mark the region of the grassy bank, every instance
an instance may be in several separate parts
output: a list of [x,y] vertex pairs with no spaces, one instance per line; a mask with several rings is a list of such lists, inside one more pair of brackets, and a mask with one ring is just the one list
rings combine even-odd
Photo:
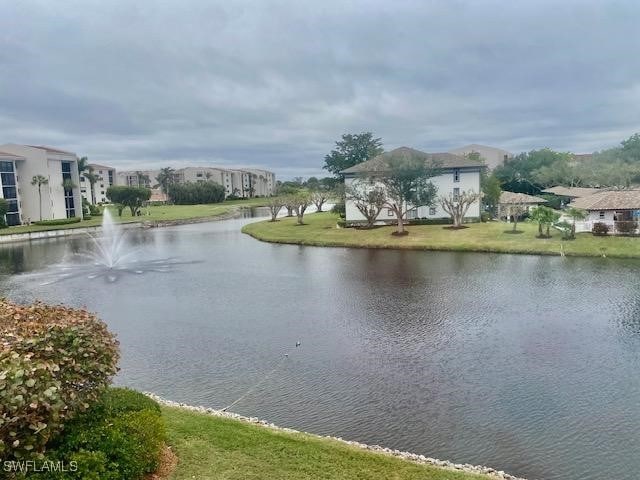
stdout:
[[[116,210],[112,210],[115,220],[122,223],[143,222],[157,222],[184,221],[215,217],[227,214],[238,208],[262,206],[265,201],[264,197],[244,200],[229,200],[218,204],[196,205],[158,205],[142,208],[143,215],[138,217],[132,217],[128,208],[123,211],[122,217],[118,217]],[[0,229],[0,235],[24,233],[42,231],[88,227],[100,225],[103,217],[95,217],[76,223],[64,225],[24,225]]]
[[519,234],[505,233],[511,230],[511,225],[499,222],[468,224],[468,228],[460,230],[449,230],[440,225],[408,226],[409,235],[402,237],[391,236],[395,227],[388,226],[365,230],[350,228],[336,229],[337,216],[328,212],[304,216],[306,225],[297,226],[294,218],[286,218],[276,222],[263,221],[246,225],[242,231],[260,240],[278,243],[287,243],[318,246],[338,246],[351,247],[463,251],[560,255],[561,251],[570,256],[599,256],[631,258],[640,258],[640,238],[624,237],[597,237],[589,233],[578,234],[575,240],[563,241],[559,232],[552,232],[553,237],[549,239],[536,239],[538,224],[528,223],[518,224],[518,229],[524,232]]
[[454,472],[433,467],[420,465],[383,455],[368,452],[331,440],[303,434],[284,433],[234,420],[226,419],[175,408],[162,407],[169,435],[169,443],[179,459],[177,467],[170,479],[175,480],[240,479],[292,479],[404,479],[445,480],[481,480],[489,477]]

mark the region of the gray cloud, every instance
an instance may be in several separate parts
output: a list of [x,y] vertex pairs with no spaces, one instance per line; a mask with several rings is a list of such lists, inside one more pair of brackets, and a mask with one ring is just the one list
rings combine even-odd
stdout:
[[269,167],[282,176],[319,174],[323,159],[341,133],[369,130],[382,137],[388,148],[407,144],[433,152],[473,142],[503,147],[516,152],[545,146],[582,153],[612,146],[640,128],[640,65],[636,58],[640,43],[636,27],[640,6],[637,1],[491,1],[305,2],[263,1],[248,2],[62,1],[25,1],[0,4],[0,129],[4,142],[49,143],[89,156],[92,160],[121,167],[214,162]]

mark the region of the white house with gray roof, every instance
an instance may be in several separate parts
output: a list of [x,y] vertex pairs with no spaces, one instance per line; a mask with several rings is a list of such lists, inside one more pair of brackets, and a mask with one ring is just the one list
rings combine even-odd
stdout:
[[[486,167],[483,163],[450,153],[428,153],[406,147],[402,147],[378,156],[342,171],[347,192],[351,186],[359,183],[367,188],[371,184],[368,179],[375,179],[375,175],[384,175],[384,171],[388,168],[389,162],[400,161],[405,157],[422,158],[428,164],[437,165],[440,173],[429,180],[437,189],[437,197],[453,195],[454,197],[464,192],[471,192],[480,193],[480,173]],[[436,201],[433,206],[422,206],[415,208],[408,208],[408,219],[446,219],[451,218]],[[367,221],[347,194],[345,203],[347,223],[355,224]],[[470,206],[465,218],[469,220],[480,218],[480,200]],[[384,208],[378,218],[378,223],[390,223],[396,220],[392,210]]]

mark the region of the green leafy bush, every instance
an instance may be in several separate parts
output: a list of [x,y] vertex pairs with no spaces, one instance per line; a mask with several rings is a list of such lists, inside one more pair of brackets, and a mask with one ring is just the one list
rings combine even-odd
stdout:
[[345,203],[337,203],[332,206],[331,211],[333,213],[339,214],[343,219],[346,213],[346,208]]
[[8,211],[9,207],[9,205],[6,199],[2,198],[0,198],[0,228],[4,228],[8,226],[7,225],[5,216]]
[[490,213],[488,212],[482,212],[480,218],[481,222],[485,223],[491,221],[492,217]]
[[592,229],[592,233],[595,235],[607,235],[609,231],[609,226],[606,224],[601,222],[597,222],[593,224]]
[[77,472],[66,472],[62,477],[58,472],[52,480],[90,479],[94,478],[102,480],[138,479],[157,469],[161,450],[166,437],[165,429],[158,404],[141,393],[126,389],[110,388],[92,408],[77,417],[67,424],[62,434],[51,443],[46,458],[52,461],[77,461]]
[[102,322],[86,311],[58,306],[48,306],[38,303],[28,306],[19,306],[0,300],[0,455],[5,459],[24,458],[43,451],[47,442],[61,431],[65,422],[89,408],[102,394],[117,370],[118,343]]
[[94,414],[97,416],[103,416],[112,417],[123,413],[149,410],[160,414],[161,411],[158,403],[141,393],[127,388],[108,388],[99,401],[91,410],[88,414]]
[[45,220],[35,221],[34,224],[37,225],[49,226],[62,225],[77,223],[81,221],[81,217],[73,217],[69,218],[63,218],[59,219]]
[[196,204],[204,204],[219,203],[225,200],[225,190],[223,186],[213,181],[207,181],[203,182],[189,182],[180,184],[176,183],[171,184],[168,189],[168,195],[172,202],[177,205]]
[[91,204],[89,206],[89,212],[91,216],[101,216],[102,214],[102,210],[99,206]]

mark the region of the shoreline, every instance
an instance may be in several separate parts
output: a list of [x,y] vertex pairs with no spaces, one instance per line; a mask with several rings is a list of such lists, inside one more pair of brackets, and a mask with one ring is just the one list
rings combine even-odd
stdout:
[[563,240],[558,236],[542,240],[529,236],[537,226],[526,224],[521,227],[525,232],[521,235],[508,235],[503,226],[495,222],[488,224],[471,224],[467,229],[456,231],[444,231],[440,225],[411,225],[407,227],[411,233],[404,237],[393,237],[390,233],[394,227],[390,226],[380,227],[369,230],[357,230],[349,228],[337,228],[335,220],[324,212],[320,216],[310,215],[305,217],[305,225],[297,226],[286,218],[274,223],[267,221],[257,221],[245,225],[241,232],[257,240],[269,243],[331,248],[450,252],[504,254],[583,258],[603,258],[640,259],[640,238],[628,237],[593,237],[589,234],[577,234],[583,236],[573,240]]
[[[73,228],[59,228],[29,232],[17,233],[8,233],[0,235],[0,245],[4,244],[35,241],[40,240],[54,238],[76,236],[102,231],[102,225],[95,225],[93,226],[81,226]],[[231,210],[218,215],[180,219],[170,220],[144,220],[144,216],[138,221],[117,222],[118,226],[126,229],[145,228],[159,228],[226,220],[234,218],[239,214],[242,209],[252,208],[253,207],[241,206],[233,206]]]
[[235,413],[202,406],[194,406],[169,400],[150,392],[142,392],[147,396],[163,406],[180,409],[212,416],[226,418],[285,433],[300,434],[323,440],[332,440],[361,450],[397,458],[417,464],[441,468],[447,470],[471,474],[484,475],[490,478],[505,480],[525,480],[524,478],[511,475],[501,470],[481,465],[462,464],[433,458],[422,455],[375,445],[370,445],[362,443],[328,435],[321,435],[278,426],[270,422],[253,417],[247,417]]

